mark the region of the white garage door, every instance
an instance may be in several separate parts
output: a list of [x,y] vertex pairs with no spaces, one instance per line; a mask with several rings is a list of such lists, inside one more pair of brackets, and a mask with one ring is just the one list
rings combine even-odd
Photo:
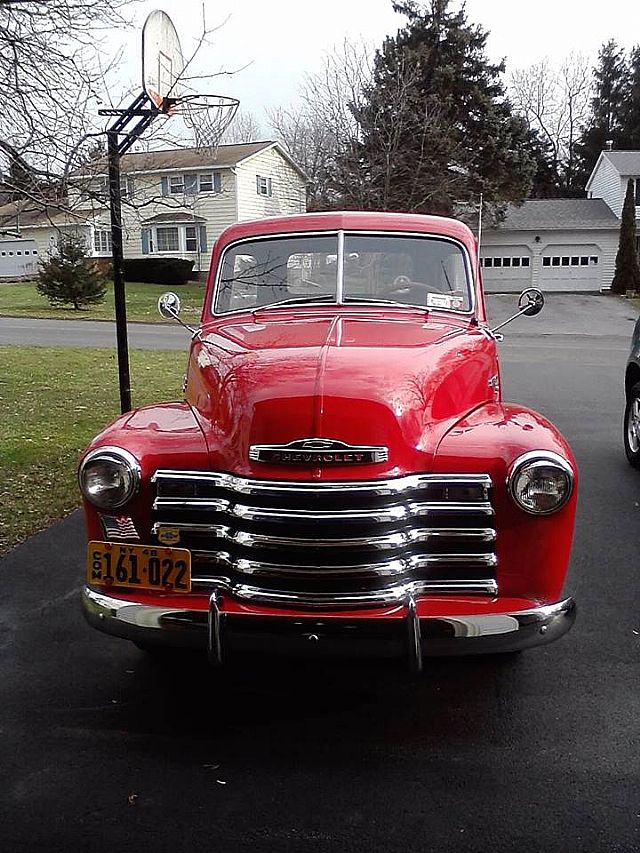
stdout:
[[518,292],[531,285],[532,264],[530,251],[525,247],[493,247],[489,246],[482,252],[481,261],[485,291],[494,293],[509,292]]
[[0,278],[16,278],[36,275],[38,266],[38,255],[36,242],[31,240],[0,241]]
[[581,292],[590,291],[599,292],[601,285],[601,251],[596,245],[578,246],[550,246],[546,247],[540,260],[541,265],[540,270],[539,285],[543,292],[560,291],[572,291]]

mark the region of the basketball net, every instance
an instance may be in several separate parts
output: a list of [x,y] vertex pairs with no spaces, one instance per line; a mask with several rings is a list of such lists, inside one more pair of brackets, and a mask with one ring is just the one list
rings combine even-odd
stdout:
[[186,127],[190,129],[196,149],[215,154],[221,138],[235,116],[240,101],[226,96],[195,94],[176,98],[175,112],[181,116]]

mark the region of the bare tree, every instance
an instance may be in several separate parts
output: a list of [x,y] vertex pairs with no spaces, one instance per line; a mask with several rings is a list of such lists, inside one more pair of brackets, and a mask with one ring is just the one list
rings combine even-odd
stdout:
[[29,0],[0,0],[0,87],[3,95],[0,113],[0,164],[5,178],[3,190],[14,192],[36,204],[56,205],[59,200],[59,178],[72,151],[77,148],[79,140],[98,130],[94,117],[108,67],[101,54],[102,38],[108,30],[126,23],[124,16],[129,0],[52,0],[46,3]]
[[568,192],[575,189],[576,159],[576,144],[588,118],[592,83],[590,65],[581,54],[572,54],[556,69],[546,59],[527,68],[515,70],[511,75],[509,86],[509,95],[516,111],[523,116],[529,128],[539,134],[549,155],[553,178],[561,192]]
[[223,144],[232,144],[253,142],[261,140],[263,136],[262,128],[258,120],[252,113],[242,110],[238,110],[233,120],[225,131],[220,141]]
[[364,89],[371,77],[371,49],[365,44],[345,40],[342,46],[326,55],[322,69],[317,73],[306,77],[301,88],[299,106],[268,111],[269,121],[279,140],[307,175],[310,181],[308,192],[308,205],[311,210],[332,206],[336,199],[333,184],[336,155],[338,151],[353,151],[359,139],[359,127],[355,117]]

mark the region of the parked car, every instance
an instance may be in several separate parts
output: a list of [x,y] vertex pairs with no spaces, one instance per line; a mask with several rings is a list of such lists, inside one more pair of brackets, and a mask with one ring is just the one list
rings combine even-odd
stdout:
[[[496,334],[487,321],[475,237],[464,224],[451,219],[418,215],[352,212],[304,215],[232,225],[214,246],[200,326],[193,330],[183,401],[143,407],[120,417],[95,438],[81,460],[79,475],[89,539],[83,610],[92,626],[145,647],[165,645],[207,648],[211,661],[218,664],[237,651],[404,655],[419,669],[424,655],[515,651],[555,640],[571,627],[576,613],[573,599],[562,596],[574,525],[577,471],[571,449],[557,429],[538,412],[502,401]],[[519,314],[536,314],[542,306],[542,294],[532,289],[521,296]],[[165,316],[178,317],[179,298],[165,293],[158,305]]]
[[640,468],[640,319],[636,322],[632,336],[630,353],[627,362],[625,374],[625,404],[623,437],[625,451],[629,462],[636,468]]

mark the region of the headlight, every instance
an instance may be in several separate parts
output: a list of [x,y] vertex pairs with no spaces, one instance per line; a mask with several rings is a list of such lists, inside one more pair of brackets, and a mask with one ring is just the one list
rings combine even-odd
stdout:
[[511,468],[507,482],[510,493],[517,505],[526,512],[538,515],[548,514],[558,510],[569,500],[573,489],[574,475],[572,467],[563,457],[551,452],[536,451],[523,454],[517,459]]
[[92,504],[101,509],[113,509],[124,504],[137,492],[140,482],[140,466],[135,457],[127,451],[116,447],[101,447],[89,452],[81,463],[78,475],[80,488],[83,494]]

